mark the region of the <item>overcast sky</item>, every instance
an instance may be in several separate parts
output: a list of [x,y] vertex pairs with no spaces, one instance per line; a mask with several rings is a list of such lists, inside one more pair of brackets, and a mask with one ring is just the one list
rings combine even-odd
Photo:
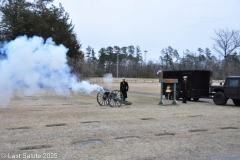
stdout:
[[147,51],[146,57],[147,61],[150,60],[157,61],[161,54],[161,50],[170,46],[178,51],[180,55],[187,49],[195,53],[199,47],[203,49],[208,47],[214,54],[213,45],[213,41],[211,38],[215,36],[214,31],[223,28],[240,30],[240,0],[54,0],[57,7],[60,1],[61,4],[70,15],[70,18],[75,26],[75,30],[78,39],[82,45],[82,49],[85,53],[87,46],[91,46],[97,53],[101,47],[115,46],[116,45],[120,47],[128,46],[132,45],[140,47],[142,51],[144,60],[145,60],[145,56],[144,51]]

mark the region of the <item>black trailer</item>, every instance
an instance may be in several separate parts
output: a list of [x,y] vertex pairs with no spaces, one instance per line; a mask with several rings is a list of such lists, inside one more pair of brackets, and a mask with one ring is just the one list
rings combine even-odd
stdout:
[[[187,81],[188,79],[189,83],[190,90],[188,94],[188,100],[194,99],[192,100],[197,101],[200,99],[198,98],[209,98],[209,89],[211,78],[212,72],[209,70],[180,70],[176,71],[163,71],[162,79],[178,79],[178,82],[176,86],[176,99],[182,98],[182,96],[180,90],[180,84],[182,80],[183,82],[183,76],[187,76]],[[167,83],[163,83],[163,95],[165,95],[165,98],[169,98],[172,99],[174,94],[173,92],[174,90],[173,85],[175,84]]]

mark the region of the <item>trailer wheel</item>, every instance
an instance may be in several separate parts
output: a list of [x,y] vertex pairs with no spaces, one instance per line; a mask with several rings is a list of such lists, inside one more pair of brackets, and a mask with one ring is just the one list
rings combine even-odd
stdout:
[[225,105],[227,101],[227,100],[224,93],[222,92],[217,92],[214,96],[213,100],[216,105]]
[[198,98],[193,98],[194,101],[198,101],[200,99]]
[[236,99],[232,99],[234,104],[237,106],[240,106],[240,100]]

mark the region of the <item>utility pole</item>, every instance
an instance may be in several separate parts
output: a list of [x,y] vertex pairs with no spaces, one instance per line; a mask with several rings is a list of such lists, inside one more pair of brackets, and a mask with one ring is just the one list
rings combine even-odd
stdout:
[[119,54],[117,49],[114,47],[113,49],[113,53],[114,51],[117,55],[117,79],[118,77],[118,54]]
[[145,55],[145,65],[146,63],[146,55],[147,51],[146,50],[144,51]]

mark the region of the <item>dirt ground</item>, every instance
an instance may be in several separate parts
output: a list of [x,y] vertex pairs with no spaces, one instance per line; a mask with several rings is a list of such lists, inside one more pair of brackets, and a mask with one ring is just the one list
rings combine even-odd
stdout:
[[[97,91],[90,94],[81,93],[73,94],[68,97],[55,95],[51,90],[46,90],[45,94],[37,94],[33,96],[29,96],[15,97],[6,108],[0,108],[0,159],[54,159],[105,160],[141,160],[198,159],[202,160],[213,159],[240,159],[240,107],[235,106],[230,103],[224,106],[217,106],[211,101],[201,100],[198,102],[189,101],[186,105],[178,101],[179,105],[171,105],[171,101],[164,99],[166,106],[158,105],[160,99],[157,95],[160,91],[160,84],[157,82],[137,82],[129,81],[130,89],[127,100],[132,102],[132,105],[123,105],[119,107],[112,108],[108,106],[99,106],[96,99]],[[115,82],[108,84],[100,81],[95,83],[111,90],[119,90],[119,83]],[[136,92],[144,92],[144,94],[140,94]]]

